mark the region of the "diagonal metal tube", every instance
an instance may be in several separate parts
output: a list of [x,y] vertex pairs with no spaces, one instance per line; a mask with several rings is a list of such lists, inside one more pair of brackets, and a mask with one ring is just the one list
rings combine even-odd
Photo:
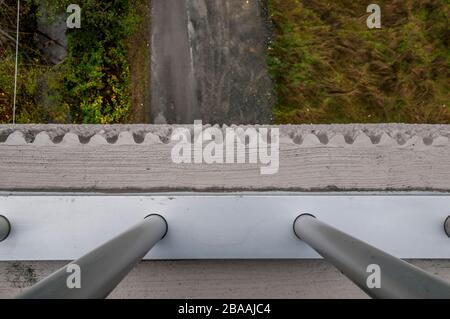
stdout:
[[[167,223],[163,217],[158,215],[150,215],[137,225],[77,260],[67,265],[18,296],[19,299],[97,299],[106,298],[111,292],[141,259],[145,256],[152,247],[164,237],[168,229]],[[80,287],[73,287],[67,282],[73,279],[75,273],[79,268]]]
[[[294,221],[294,231],[297,236],[313,248],[322,256],[340,270],[345,275],[370,296],[374,298],[409,298],[413,299],[432,298],[450,298],[450,284],[410,264],[388,254],[324,223],[309,214],[302,214]],[[380,274],[380,287],[370,288],[367,281],[372,272],[368,272],[372,265],[379,266]]]

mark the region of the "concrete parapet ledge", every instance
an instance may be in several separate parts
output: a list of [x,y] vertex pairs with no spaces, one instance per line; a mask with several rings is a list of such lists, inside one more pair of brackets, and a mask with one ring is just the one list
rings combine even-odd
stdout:
[[174,144],[170,138],[174,128],[185,127],[193,129],[192,125],[181,126],[159,125],[0,125],[0,191],[20,191],[146,192],[173,191],[266,191],[272,190],[289,191],[387,191],[450,191],[450,125],[409,125],[397,124],[357,125],[313,125],[253,126],[280,128],[280,167],[278,173],[271,175],[261,175],[258,164],[176,164],[171,161],[171,151]]
[[[408,144],[418,146],[422,144],[427,146],[449,144],[450,132],[450,125],[420,125],[398,124],[354,124],[352,125],[289,125],[273,126],[267,125],[245,126],[238,126],[243,128],[254,127],[280,128],[280,137],[286,142],[290,139],[294,144],[301,145],[307,140],[309,146],[315,144],[329,146],[339,144],[343,146],[356,144],[362,146],[392,144],[401,146]],[[170,135],[176,127],[184,127],[192,129],[193,125],[0,125],[0,143],[13,145],[30,144],[44,144],[50,143],[59,144],[63,141],[76,144],[141,144],[168,144],[170,140]],[[224,130],[228,127],[235,127],[237,126],[215,126]],[[208,124],[203,127],[210,127]]]

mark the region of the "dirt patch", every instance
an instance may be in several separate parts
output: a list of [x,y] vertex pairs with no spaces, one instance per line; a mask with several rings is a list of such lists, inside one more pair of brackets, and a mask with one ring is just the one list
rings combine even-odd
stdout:
[[151,57],[151,25],[150,21],[151,9],[151,0],[134,0],[134,4],[136,12],[139,16],[139,22],[133,35],[129,40],[127,44],[128,48],[128,57],[131,73],[131,90],[132,102],[128,122],[131,123],[149,123],[151,120],[150,115],[151,93],[150,83],[151,65],[150,61]]
[[9,267],[8,265],[6,272],[7,276],[7,280],[13,288],[24,288],[29,287],[37,283],[38,279],[34,269],[31,265],[23,263],[12,263]]
[[267,72],[266,53],[270,32],[268,18],[266,14],[265,1],[252,0],[248,1],[236,0],[197,0],[188,2],[189,22],[189,33],[193,56],[194,73],[197,85],[197,95],[199,111],[202,119],[210,123],[241,124],[271,124],[272,92],[272,84]]
[[206,123],[217,124],[267,124],[271,122],[272,86],[267,70],[266,57],[268,26],[268,21],[264,7],[259,0],[242,1],[238,0],[166,0],[154,3],[152,14],[153,33],[152,52],[152,111],[154,123],[187,124],[200,119]]

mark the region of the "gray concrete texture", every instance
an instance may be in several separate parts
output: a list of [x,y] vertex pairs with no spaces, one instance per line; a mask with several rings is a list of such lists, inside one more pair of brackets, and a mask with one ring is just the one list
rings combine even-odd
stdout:
[[[322,260],[213,260],[209,261],[161,261],[143,262],[134,268],[131,272],[111,294],[109,298],[223,298],[227,299],[236,298],[279,298],[284,299],[307,298],[368,298],[368,296],[352,283],[333,266]],[[28,288],[66,264],[65,262],[0,262],[0,298],[13,298]],[[409,262],[445,280],[450,281],[450,260],[414,260]]]
[[114,191],[137,191],[141,192],[164,191],[264,191],[268,190],[299,191],[399,190],[404,191],[419,190],[450,191],[450,126],[446,125],[319,125],[280,126],[280,171],[273,175],[260,175],[260,164],[235,164],[221,165],[193,164],[181,165],[172,163],[171,153],[174,143],[170,139],[172,131],[179,126],[159,125],[76,126],[40,125],[0,126],[0,190]]
[[[299,145],[303,144],[305,137],[313,134],[318,140],[313,140],[309,137],[309,142],[315,142],[324,146],[330,145],[330,140],[335,139],[335,143],[340,142],[341,146],[352,145],[357,138],[361,139],[359,146],[373,146],[378,145],[382,142],[402,146],[416,138],[422,139],[423,144],[430,145],[442,139],[446,141],[450,138],[450,125],[408,124],[350,124],[312,125],[232,125],[214,126],[224,130],[229,127],[256,128],[266,127],[271,128],[279,128],[281,137],[292,140],[292,142]],[[48,135],[54,144],[60,143],[66,134],[70,133],[78,136],[80,144],[96,143],[91,137],[97,135],[107,139],[108,144],[116,144],[121,133],[130,133],[133,137],[135,144],[141,144],[150,134],[158,139],[152,140],[154,144],[167,143],[174,129],[181,127],[193,130],[193,124],[179,125],[150,125],[146,124],[126,125],[71,125],[49,124],[14,125],[0,125],[0,143],[5,143],[12,134],[17,132],[23,134],[26,143],[34,143],[37,136],[41,133]],[[204,128],[213,126],[204,124]]]

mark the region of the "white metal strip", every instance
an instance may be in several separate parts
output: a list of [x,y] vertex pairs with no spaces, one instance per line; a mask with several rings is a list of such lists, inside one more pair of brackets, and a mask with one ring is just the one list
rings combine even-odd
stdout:
[[156,213],[163,215],[168,220],[169,230],[167,236],[150,252],[146,259],[186,259],[319,258],[317,254],[295,236],[292,229],[294,219],[301,213],[310,212],[325,222],[398,257],[443,259],[450,258],[450,239],[445,233],[443,227],[445,219],[450,213],[450,195],[385,195],[297,194],[270,194],[258,195],[246,194],[216,195],[75,195],[29,195],[0,196],[0,213],[8,218],[12,225],[12,231],[8,239],[0,244],[0,260],[71,260],[79,257],[140,221],[149,214]]

